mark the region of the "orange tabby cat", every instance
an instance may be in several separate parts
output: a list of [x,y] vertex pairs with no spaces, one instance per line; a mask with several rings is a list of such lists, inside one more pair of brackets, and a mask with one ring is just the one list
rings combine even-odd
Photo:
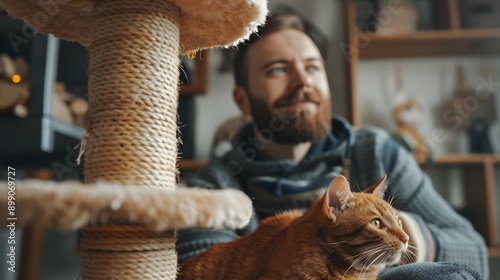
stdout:
[[352,193],[345,177],[337,176],[330,184],[324,196],[315,201],[305,215],[297,211],[286,212],[264,220],[254,233],[241,237],[232,242],[215,245],[205,252],[189,259],[181,265],[178,279],[300,279],[376,279],[377,273],[386,266],[398,263],[407,249],[409,238],[402,228],[397,211],[386,202],[382,198],[387,187],[384,178],[362,193]]

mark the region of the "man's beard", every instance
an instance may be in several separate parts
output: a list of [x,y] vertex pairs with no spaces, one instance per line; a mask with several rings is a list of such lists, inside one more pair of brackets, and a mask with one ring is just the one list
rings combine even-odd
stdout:
[[[311,141],[315,143],[323,139],[327,134],[331,132],[331,120],[330,101],[323,99],[319,93],[301,90],[292,93],[279,100],[270,108],[265,104],[249,96],[250,101],[252,108],[252,117],[261,135],[271,141],[282,144],[297,144]],[[313,102],[318,106],[315,114],[304,108],[291,108],[287,106],[299,101],[301,102],[308,101]]]

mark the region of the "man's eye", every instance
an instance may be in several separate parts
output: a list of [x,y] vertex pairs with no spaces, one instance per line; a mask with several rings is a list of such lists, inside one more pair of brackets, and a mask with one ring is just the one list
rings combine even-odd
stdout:
[[269,72],[269,74],[276,74],[285,73],[285,71],[286,71],[284,67],[274,67],[276,68],[272,68]]
[[315,65],[311,65],[307,67],[307,70],[310,72],[315,72],[320,70],[320,67],[319,67]]

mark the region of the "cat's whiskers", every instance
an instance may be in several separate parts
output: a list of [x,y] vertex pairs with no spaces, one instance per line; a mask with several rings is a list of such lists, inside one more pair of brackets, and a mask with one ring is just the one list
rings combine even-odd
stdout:
[[184,71],[184,67],[181,63],[180,68],[180,69],[183,73],[187,81],[187,85],[188,84],[190,83],[189,78],[185,70]]
[[390,198],[387,200],[390,205],[394,207],[394,203],[393,205],[394,200],[396,197],[396,190],[395,192],[391,194]]
[[334,245],[344,243],[349,241],[339,241],[337,242],[329,242],[331,243],[325,242],[319,242],[319,244],[324,245]]
[[[369,265],[365,266],[366,262],[367,264],[368,259],[365,261],[363,265],[364,269],[361,271],[363,271],[362,275],[360,279],[364,279],[364,277],[366,273],[368,270],[369,269],[370,269],[374,262],[378,260],[379,258],[384,256],[386,254],[379,254],[376,258],[371,261]],[[380,250],[383,252],[386,250],[382,249]]]
[[360,185],[359,187],[359,183],[356,183],[356,187],[358,192],[361,192],[362,191]]
[[392,207],[397,209],[397,206],[402,199],[406,197],[401,196],[397,194],[396,195],[397,189],[395,192],[391,194],[391,196],[388,200],[388,202]]
[[357,263],[362,261],[360,260],[362,260],[369,257],[368,255],[364,254],[364,255],[354,260],[353,262],[348,268],[343,275],[343,279],[347,273],[348,273],[350,269],[354,267],[356,264]]
[[392,202],[391,200],[390,204],[392,207],[397,209],[398,204],[399,204],[402,199],[401,197],[399,197],[395,198]]
[[381,245],[379,244],[377,244],[367,248],[368,249],[370,250],[366,251],[365,251],[361,253],[357,254],[353,256],[350,256],[345,258],[346,260],[354,258],[363,254],[367,254],[371,252],[376,250],[381,249]]
[[384,264],[384,268],[385,268],[388,260],[391,256],[390,252],[385,251],[387,252],[384,254],[382,254],[383,257],[380,263],[383,264]]
[[[371,256],[378,253],[379,252],[384,250],[382,246],[381,245],[377,245],[376,248],[371,249],[367,251],[361,253],[355,256],[355,257],[358,256],[352,263],[345,272],[343,276],[344,278],[346,274],[347,274],[349,270],[358,264],[362,262],[363,262],[363,264],[367,262]],[[361,269],[365,266],[361,265]],[[353,257],[349,257],[345,259],[348,259]]]
[[[411,249],[416,249],[416,247],[412,245],[408,244],[408,248],[404,253],[405,256],[407,256],[410,262],[415,262],[417,258],[416,252],[415,254]],[[402,257],[400,261],[402,264]]]
[[[358,256],[351,264],[345,272],[343,276],[345,277],[345,276],[349,270],[353,267],[358,263],[362,261],[362,260],[366,258],[367,259],[370,255],[365,252],[362,253],[357,255]],[[362,256],[359,256],[360,255]]]
[[[416,249],[417,247],[408,243],[408,245],[407,243],[408,249],[412,249]],[[408,251],[410,250],[406,250]]]

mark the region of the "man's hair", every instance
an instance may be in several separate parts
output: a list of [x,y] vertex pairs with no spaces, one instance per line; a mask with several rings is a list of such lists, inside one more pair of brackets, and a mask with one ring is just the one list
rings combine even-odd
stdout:
[[284,30],[293,29],[303,32],[307,34],[305,24],[307,24],[301,17],[296,14],[291,13],[281,12],[282,13],[269,14],[266,20],[266,24],[260,27],[257,33],[252,34],[248,40],[239,45],[236,53],[234,57],[234,74],[236,86],[240,86],[246,89],[248,88],[248,67],[246,59],[246,55],[248,50],[251,46],[262,38],[270,34]]
[[266,22],[264,25],[260,26],[258,31],[252,34],[248,40],[238,45],[238,49],[234,57],[233,66],[234,79],[237,86],[240,86],[248,89],[248,66],[246,56],[248,49],[262,38],[270,34],[287,29],[294,29],[303,32],[308,36],[309,36],[319,50],[323,58],[326,58],[328,50],[328,38],[314,25],[300,16],[293,10],[286,6],[279,6],[277,12],[267,15]]

